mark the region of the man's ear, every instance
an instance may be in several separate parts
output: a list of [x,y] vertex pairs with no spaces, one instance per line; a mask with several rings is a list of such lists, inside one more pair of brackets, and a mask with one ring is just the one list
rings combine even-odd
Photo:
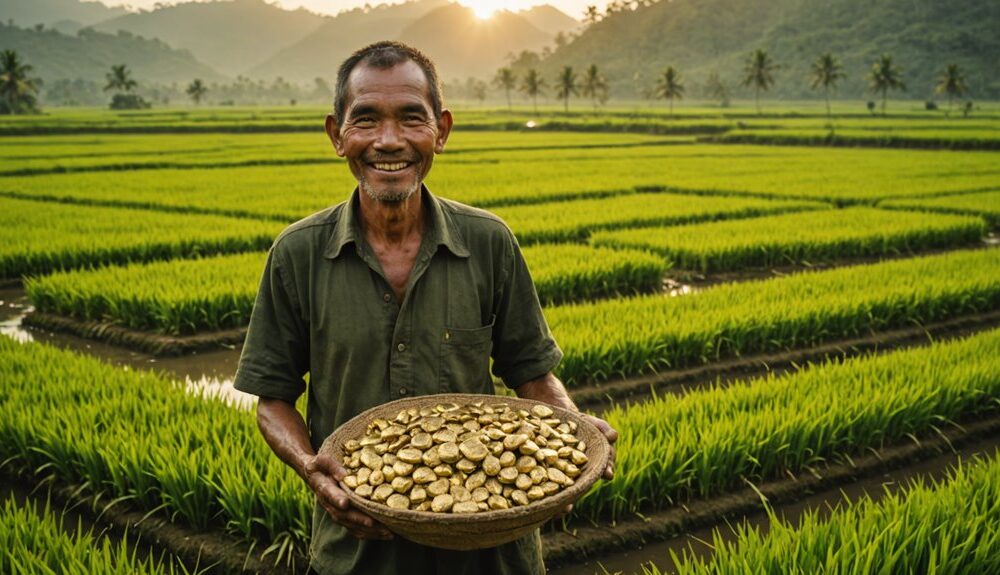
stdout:
[[445,108],[441,113],[441,117],[438,121],[438,135],[435,144],[435,153],[439,154],[443,152],[453,125],[453,118],[451,112]]
[[338,156],[343,157],[345,155],[342,141],[340,136],[340,132],[336,118],[333,114],[327,114],[325,122],[325,130]]

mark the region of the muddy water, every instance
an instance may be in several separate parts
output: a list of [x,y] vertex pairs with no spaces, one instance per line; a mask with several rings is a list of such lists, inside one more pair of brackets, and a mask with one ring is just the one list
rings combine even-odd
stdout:
[[[821,518],[829,517],[831,511],[848,501],[856,501],[865,495],[877,501],[887,493],[895,493],[915,480],[926,481],[931,480],[940,481],[959,461],[968,462],[973,456],[988,457],[1000,457],[1000,437],[992,437],[966,446],[953,453],[944,454],[904,468],[898,469],[832,489],[822,491],[794,503],[775,506],[774,512],[793,524],[798,524],[807,511],[814,512]],[[771,525],[766,513],[757,515],[729,517],[720,527],[700,529],[670,540],[651,543],[641,548],[592,560],[585,563],[550,570],[549,575],[590,575],[612,573],[634,574],[642,572],[642,566],[654,562],[663,573],[675,573],[675,566],[670,555],[670,550],[682,557],[686,553],[707,559],[712,553],[713,531],[717,530],[725,541],[732,542],[735,538],[733,527],[726,526],[746,523],[766,533]]]
[[253,397],[236,390],[232,387],[240,352],[238,348],[188,354],[181,357],[160,357],[67,334],[50,332],[20,325],[23,317],[32,310],[30,303],[22,288],[0,289],[0,334],[23,342],[36,341],[94,356],[107,362],[131,369],[157,370],[177,380],[184,382],[190,391],[210,396],[216,396],[239,406],[248,407],[253,404]]

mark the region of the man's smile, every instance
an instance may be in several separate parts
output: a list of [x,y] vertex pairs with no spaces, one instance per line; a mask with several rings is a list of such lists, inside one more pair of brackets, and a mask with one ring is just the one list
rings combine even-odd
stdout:
[[412,165],[412,162],[401,161],[399,162],[379,162],[369,163],[368,165],[379,171],[386,172],[395,172],[400,171]]

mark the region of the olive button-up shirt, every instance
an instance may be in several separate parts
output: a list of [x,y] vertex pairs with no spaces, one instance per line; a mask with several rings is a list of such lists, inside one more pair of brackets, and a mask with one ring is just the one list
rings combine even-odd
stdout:
[[[358,190],[347,201],[299,221],[281,233],[270,250],[252,315],[236,378],[235,388],[255,395],[294,402],[307,392],[307,423],[314,450],[337,427],[364,410],[403,397],[453,392],[493,394],[490,369],[512,389],[552,371],[563,357],[548,328],[520,248],[508,227],[493,214],[434,196],[425,187],[421,191],[427,227],[401,303],[383,274],[379,261],[360,233]],[[356,540],[317,506],[314,513],[310,563],[320,574],[543,573],[538,532],[506,545],[479,551],[457,552],[423,547],[399,537],[389,542]]]

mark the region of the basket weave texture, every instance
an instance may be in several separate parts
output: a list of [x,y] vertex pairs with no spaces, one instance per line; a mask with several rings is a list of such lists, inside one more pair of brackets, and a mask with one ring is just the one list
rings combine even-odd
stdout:
[[[524,506],[467,514],[456,514],[394,509],[358,496],[351,490],[342,486],[354,506],[383,524],[393,533],[424,545],[453,550],[468,550],[492,547],[513,541],[531,532],[582,496],[602,474],[607,465],[610,454],[610,446],[603,434],[580,414],[544,403],[554,411],[554,416],[566,422],[573,421],[577,424],[576,437],[586,442],[588,462],[582,469],[574,484],[550,496]],[[346,441],[362,437],[371,421],[377,418],[392,419],[403,409],[426,407],[448,402],[461,405],[482,401],[486,405],[505,404],[512,408],[529,410],[540,402],[526,399],[501,396],[469,394],[439,394],[398,400],[369,409],[346,422],[327,437],[318,453],[330,455],[341,463],[345,454],[344,445]]]

